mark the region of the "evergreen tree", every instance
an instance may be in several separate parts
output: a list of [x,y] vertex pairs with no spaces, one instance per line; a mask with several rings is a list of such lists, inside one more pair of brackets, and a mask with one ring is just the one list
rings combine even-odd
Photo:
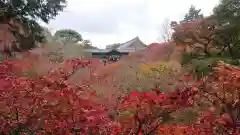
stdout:
[[189,9],[188,13],[185,14],[183,22],[184,21],[193,21],[203,17],[203,14],[201,14],[201,9],[196,9],[195,6],[191,5],[191,7]]

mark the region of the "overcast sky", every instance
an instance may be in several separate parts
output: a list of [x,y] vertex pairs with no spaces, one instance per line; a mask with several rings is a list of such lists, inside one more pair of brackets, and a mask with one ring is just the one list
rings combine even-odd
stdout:
[[195,5],[198,8],[202,9],[203,14],[208,16],[211,12],[213,7],[218,4],[219,0],[68,0],[68,4],[67,8],[56,17],[55,20],[50,21],[50,23],[46,26],[53,32],[59,29],[67,28],[74,29],[82,35],[84,39],[90,39],[94,46],[101,48],[105,48],[106,45],[120,42],[124,42],[133,38],[139,36],[142,41],[147,44],[157,41],[161,35],[162,22],[166,18],[178,21],[182,19],[184,15],[188,10],[191,4]]

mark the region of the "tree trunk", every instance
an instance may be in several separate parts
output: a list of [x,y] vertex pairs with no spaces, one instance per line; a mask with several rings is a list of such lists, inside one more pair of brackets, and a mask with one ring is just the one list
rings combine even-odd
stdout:
[[[229,53],[233,60],[234,58],[235,60],[235,58],[232,48],[230,44],[228,44]],[[234,44],[234,46],[235,46],[235,45]]]
[[204,52],[206,55],[206,56],[210,57],[211,55],[208,51],[208,47],[207,49],[208,45],[209,44],[205,44],[204,47]]

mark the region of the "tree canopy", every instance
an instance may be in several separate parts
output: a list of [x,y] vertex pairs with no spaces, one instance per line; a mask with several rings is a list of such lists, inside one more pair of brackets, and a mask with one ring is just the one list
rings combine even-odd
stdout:
[[[236,58],[238,53],[240,40],[239,38],[240,32],[239,18],[240,12],[240,2],[237,0],[225,0],[227,1],[222,1],[219,5],[215,7],[213,11],[214,11],[212,15],[204,18],[199,15],[195,15],[200,13],[200,9],[195,11],[195,7],[191,7],[188,14],[187,13],[185,17],[186,22],[180,22],[179,24],[176,22],[172,22],[172,26],[174,29],[173,38],[176,43],[190,47],[197,48],[201,47],[208,56],[212,55],[209,49],[214,48],[215,52],[217,49],[220,56],[223,52],[227,52],[229,56]],[[187,20],[186,18],[191,18]]]
[[217,37],[222,40],[221,41],[224,48],[227,48],[229,55],[235,58],[240,58],[239,54],[240,52],[240,1],[238,0],[222,0],[218,6],[214,8],[214,13],[213,17],[217,20],[218,24],[218,31],[216,31],[219,36]]
[[57,32],[53,35],[58,39],[60,39],[65,43],[71,42],[72,43],[76,43],[83,40],[81,34],[80,34],[74,30],[68,29],[63,29],[56,31]]
[[[194,68],[195,72],[201,76],[206,73],[202,70],[206,70],[206,72],[211,71],[214,64],[217,60],[222,60],[230,64],[239,65],[240,63],[239,59],[240,57],[240,0],[222,0],[219,5],[218,5],[213,9],[213,13],[209,16],[202,17],[200,16],[194,19],[186,19],[186,15],[184,21],[180,21],[180,23],[173,21],[171,25],[174,31],[172,35],[172,38],[174,42],[185,50],[182,60],[182,64],[192,64]],[[201,10],[197,10],[196,14]],[[191,11],[191,7],[189,11]]]
[[[12,43],[12,45],[16,47],[11,48],[10,46],[9,50],[16,51],[21,51],[28,50],[34,47],[35,47],[36,43],[43,42],[45,41],[44,33],[43,35],[42,32],[43,29],[39,24],[37,20],[40,20],[46,23],[48,23],[50,19],[53,19],[57,14],[58,16],[58,12],[63,10],[66,5],[66,0],[46,0],[42,1],[26,0],[2,0],[4,1],[0,1],[0,8],[2,9],[0,15],[0,23],[3,24],[8,24],[12,33],[13,33],[16,43]],[[24,44],[26,39],[30,40],[31,44]],[[19,45],[15,44],[18,43]]]

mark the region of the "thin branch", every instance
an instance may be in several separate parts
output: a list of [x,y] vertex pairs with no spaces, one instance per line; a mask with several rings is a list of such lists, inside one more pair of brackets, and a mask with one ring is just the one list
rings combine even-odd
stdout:
[[223,46],[225,47],[221,49],[221,51],[216,55],[221,55],[223,52],[223,50],[224,52],[227,46]]
[[159,124],[158,124],[151,130],[147,133],[146,134],[146,135],[150,135],[156,131],[157,129],[161,124],[160,122]]
[[143,124],[143,120],[142,122],[138,115],[138,111],[136,114],[136,119],[135,119],[138,123],[138,127],[136,131],[137,132],[132,135],[138,135],[141,131],[142,126]]

